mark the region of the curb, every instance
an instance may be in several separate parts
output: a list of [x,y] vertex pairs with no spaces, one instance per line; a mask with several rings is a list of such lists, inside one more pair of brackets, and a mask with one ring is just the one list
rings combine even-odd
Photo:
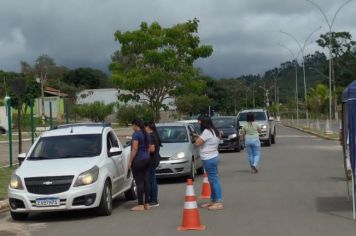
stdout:
[[282,123],[282,125],[287,127],[295,129],[309,134],[322,138],[327,140],[338,141],[340,140],[337,138],[331,138],[317,133],[307,130],[306,130],[302,128],[297,127],[285,124]]
[[6,198],[6,200],[1,200],[0,203],[0,213],[4,212],[8,210],[9,210],[9,202]]

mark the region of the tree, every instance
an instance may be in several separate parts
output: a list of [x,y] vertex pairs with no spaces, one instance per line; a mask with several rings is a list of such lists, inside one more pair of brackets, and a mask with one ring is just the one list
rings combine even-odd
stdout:
[[211,46],[205,45],[200,45],[200,40],[197,34],[199,20],[194,19],[181,24],[175,25],[169,28],[163,28],[156,22],[149,25],[143,21],[138,30],[125,32],[117,31],[115,34],[115,40],[121,44],[121,48],[114,53],[110,67],[113,82],[121,89],[130,91],[130,94],[119,94],[119,100],[126,102],[131,100],[145,102],[155,111],[155,121],[159,120],[159,110],[167,108],[162,102],[168,98],[177,96],[177,91],[183,87],[189,87],[192,81],[196,79],[199,72],[193,65],[194,61],[200,58],[205,58],[210,56],[213,50]]
[[105,87],[109,87],[109,80],[107,75],[103,72],[99,70],[90,68],[77,68],[77,69],[70,71],[64,78],[64,82],[71,84],[78,88],[84,88],[93,89]]
[[125,105],[123,106],[118,106],[117,116],[119,123],[127,126],[127,125],[131,123],[134,118],[139,118],[145,121],[150,121],[154,119],[154,112],[149,106],[145,105],[141,105],[129,106]]
[[213,100],[207,97],[208,96],[203,96],[196,94],[187,94],[189,95],[185,95],[177,97],[176,103],[177,109],[180,113],[184,114],[188,114],[191,116],[195,114],[201,114],[208,110],[211,105],[213,104]]
[[309,102],[308,103],[309,109],[315,113],[317,119],[319,119],[320,113],[326,112],[325,111],[327,106],[328,96],[328,89],[326,85],[322,84],[318,84],[315,88],[310,88],[308,92],[309,97],[308,100]]

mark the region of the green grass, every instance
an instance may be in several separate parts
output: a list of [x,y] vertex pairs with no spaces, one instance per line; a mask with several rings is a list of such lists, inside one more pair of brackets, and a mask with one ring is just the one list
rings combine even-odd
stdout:
[[11,167],[13,168],[7,167],[5,168],[0,168],[0,200],[3,199],[7,198],[7,191],[9,182],[12,174],[17,167]]

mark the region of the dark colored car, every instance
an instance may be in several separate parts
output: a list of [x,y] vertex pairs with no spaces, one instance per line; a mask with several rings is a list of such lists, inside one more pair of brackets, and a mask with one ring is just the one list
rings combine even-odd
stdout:
[[238,152],[244,148],[244,141],[240,139],[240,127],[239,120],[234,116],[220,116],[216,117],[212,117],[212,121],[215,127],[221,131],[222,135],[219,146],[219,150],[233,150]]
[[2,126],[0,126],[0,134],[6,134],[6,129]]

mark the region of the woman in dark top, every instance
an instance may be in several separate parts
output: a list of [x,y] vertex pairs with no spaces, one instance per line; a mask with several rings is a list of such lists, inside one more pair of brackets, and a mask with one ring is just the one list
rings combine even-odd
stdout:
[[158,199],[158,188],[156,176],[156,171],[155,171],[159,164],[160,160],[160,156],[159,151],[160,151],[161,141],[159,136],[154,122],[152,121],[148,121],[150,122],[145,122],[145,129],[147,134],[149,134],[150,138],[150,156],[151,160],[150,177],[151,186],[150,205],[153,207],[157,207],[159,206]]
[[134,211],[142,211],[149,208],[150,196],[150,180],[149,173],[150,167],[149,142],[149,138],[144,128],[143,122],[140,119],[136,118],[132,122],[132,127],[134,131],[132,135],[131,153],[129,163],[129,167],[132,171],[137,186],[138,204],[130,210]]

